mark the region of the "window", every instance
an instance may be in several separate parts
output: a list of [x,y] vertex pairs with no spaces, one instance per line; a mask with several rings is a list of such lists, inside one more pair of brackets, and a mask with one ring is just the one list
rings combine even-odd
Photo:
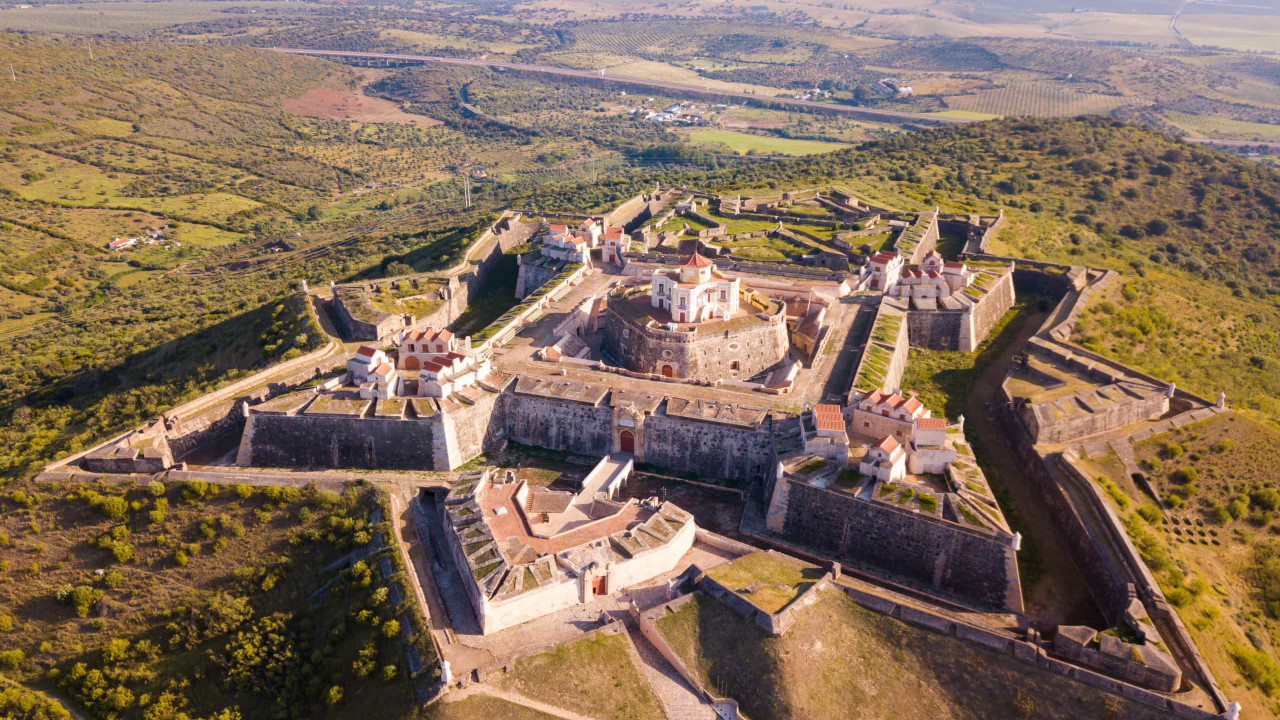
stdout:
[[682,296],[679,300],[679,307],[683,309],[684,308],[686,308],[686,297]]
[[730,361],[730,371],[739,371],[740,367],[739,361]]
[[725,289],[721,289],[720,292],[720,299],[722,302],[727,301],[727,290]]

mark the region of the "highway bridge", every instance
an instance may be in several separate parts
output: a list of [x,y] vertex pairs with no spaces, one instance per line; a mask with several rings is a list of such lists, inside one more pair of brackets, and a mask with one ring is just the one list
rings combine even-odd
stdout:
[[927,113],[916,113],[859,107],[827,102],[820,102],[717,89],[697,84],[664,81],[546,65],[513,63],[476,59],[404,54],[288,48],[270,48],[275,51],[289,54],[313,56],[363,65],[384,66],[415,65],[434,63],[450,65],[474,66],[585,83],[624,86],[657,93],[665,93],[731,103],[746,104],[824,114],[839,115],[863,119],[936,126],[962,124],[970,120]]

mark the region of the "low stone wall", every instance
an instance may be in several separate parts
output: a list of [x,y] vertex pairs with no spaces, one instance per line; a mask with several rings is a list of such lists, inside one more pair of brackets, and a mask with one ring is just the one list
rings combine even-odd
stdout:
[[701,476],[734,480],[746,485],[765,478],[776,467],[777,457],[771,424],[767,423],[759,429],[654,414],[645,419],[641,441],[643,445],[642,461],[646,464],[667,468],[680,472],[691,472]]
[[[740,616],[751,621],[768,635],[775,637],[781,636],[795,624],[797,613],[817,601],[817,593],[831,587],[832,573],[827,572],[817,581],[803,591],[783,608],[771,614],[704,573],[698,582],[698,589],[719,600]],[[767,552],[786,561],[791,560],[769,549]]]

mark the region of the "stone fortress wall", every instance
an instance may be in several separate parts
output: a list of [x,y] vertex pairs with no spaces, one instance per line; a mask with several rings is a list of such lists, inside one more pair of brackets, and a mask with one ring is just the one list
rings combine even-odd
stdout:
[[[406,328],[447,327],[463,313],[475,293],[480,292],[485,280],[497,265],[506,251],[529,240],[537,228],[536,224],[522,221],[521,214],[507,211],[471,245],[478,250],[478,254],[466,261],[458,273],[426,273],[354,284],[335,286],[333,306],[336,323],[345,337],[355,340],[377,341],[387,339]],[[367,304],[368,294],[378,286],[390,286],[403,283],[434,283],[443,285],[438,289],[428,291],[440,294],[441,306],[422,317],[378,311],[371,307],[364,307],[363,312],[354,309],[356,305]]]
[[935,350],[956,350],[970,352],[976,349],[1015,302],[1015,273],[1005,272],[988,291],[970,307],[963,310],[911,310],[908,314],[909,336],[911,346]]
[[675,331],[646,327],[631,321],[614,308],[606,309],[603,348],[629,370],[667,374],[660,369],[669,366],[672,377],[705,379],[724,378],[744,379],[770,368],[786,356],[789,345],[785,309],[780,306],[770,315],[762,312],[752,317],[722,323],[726,329],[716,332],[701,328],[693,331]]
[[830,554],[838,559],[875,567],[992,607],[1005,607],[1009,599],[1009,588],[1018,584],[1015,552],[1009,537],[962,526],[894,507],[890,504],[861,499],[849,493],[834,491],[800,482],[789,482],[784,530],[788,538]]

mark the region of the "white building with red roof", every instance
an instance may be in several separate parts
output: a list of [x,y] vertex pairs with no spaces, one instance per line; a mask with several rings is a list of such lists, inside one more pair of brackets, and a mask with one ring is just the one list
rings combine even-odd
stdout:
[[564,224],[553,224],[549,226],[543,242],[543,253],[550,257],[571,262],[589,263],[591,243],[589,237],[584,237],[576,230],[572,231]]
[[852,414],[852,431],[860,435],[874,437],[893,436],[901,443],[908,443],[913,436],[915,420],[930,417],[930,412],[916,396],[903,396],[899,391],[889,392],[875,390],[865,395],[857,402]]
[[356,384],[364,382],[372,371],[388,361],[386,354],[381,350],[369,345],[362,345],[351,359],[347,361],[346,366]]
[[911,442],[908,463],[908,470],[914,474],[944,474],[948,466],[954,462],[957,456],[957,452],[953,445],[948,442],[948,434],[946,422],[943,418],[924,417],[916,419]]
[[900,254],[890,251],[881,251],[871,256],[866,266],[866,288],[870,290],[886,292],[896,286],[905,263],[905,259]]
[[658,268],[653,271],[651,285],[651,305],[666,310],[675,323],[692,323],[715,319],[727,320],[737,315],[739,308],[740,280],[736,278],[731,279],[719,273],[711,260],[695,252],[676,269]]
[[896,481],[905,478],[907,471],[907,452],[904,446],[892,436],[885,436],[880,441],[870,448],[859,463],[859,472],[886,482]]
[[944,261],[936,251],[931,251],[924,258],[918,267],[906,267],[902,269],[897,284],[887,290],[893,296],[924,299],[949,297],[972,283],[973,275],[964,262],[956,261]]
[[811,413],[814,429],[812,435],[805,429],[805,451],[842,464],[848,463],[849,441],[845,417],[841,406],[833,404],[816,404]]
[[410,370],[420,369],[423,363],[443,355],[460,352],[460,343],[451,331],[441,328],[427,328],[420,330],[412,330],[401,332],[397,339],[398,351],[397,363],[401,369]]
[[630,250],[631,239],[618,225],[607,229],[603,235],[602,261],[622,264],[623,260],[622,254]]

